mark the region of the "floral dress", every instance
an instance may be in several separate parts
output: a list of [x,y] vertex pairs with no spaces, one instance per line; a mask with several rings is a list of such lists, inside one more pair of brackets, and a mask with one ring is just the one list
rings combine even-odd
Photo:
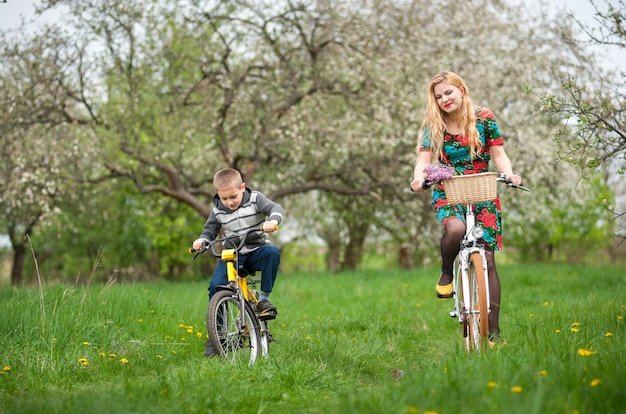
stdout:
[[[465,135],[454,135],[444,131],[444,142],[442,154],[439,160],[440,164],[453,167],[458,175],[465,175],[488,172],[491,155],[490,150],[491,146],[503,145],[501,134],[492,112],[486,108],[476,108],[477,119],[476,123],[483,149],[473,161],[470,157],[470,148]],[[497,198],[491,202],[475,204],[475,215],[476,223],[481,225],[485,231],[483,238],[491,250],[502,250],[502,233],[500,200]],[[439,221],[444,225],[451,218],[455,217],[465,220],[465,213],[466,207],[462,205],[450,205],[446,198],[443,185],[439,183],[433,187],[432,200],[432,205]],[[431,141],[426,127],[422,144],[422,151],[430,151]]]

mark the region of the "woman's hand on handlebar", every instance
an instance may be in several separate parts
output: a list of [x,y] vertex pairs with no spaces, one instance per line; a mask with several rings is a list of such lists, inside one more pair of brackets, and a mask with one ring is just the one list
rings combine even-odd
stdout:
[[516,175],[509,175],[505,178],[514,184],[520,186],[522,185],[522,179],[520,176]]
[[422,179],[415,179],[410,183],[411,191],[416,192],[420,192],[424,191],[428,188],[426,180]]

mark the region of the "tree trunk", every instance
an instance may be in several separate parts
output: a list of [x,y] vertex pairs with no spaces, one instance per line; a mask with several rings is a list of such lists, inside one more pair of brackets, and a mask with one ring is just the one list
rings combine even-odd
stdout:
[[405,270],[413,268],[413,264],[412,249],[407,245],[405,244],[400,247],[399,252],[399,264],[400,268]]
[[326,262],[326,267],[327,271],[334,272],[340,270],[341,266],[340,255],[341,247],[341,243],[338,237],[336,238],[327,238],[325,239],[327,247]]
[[362,223],[354,223],[354,225],[350,226],[350,239],[345,249],[343,268],[355,270],[360,262],[366,237],[369,229],[369,223],[366,222]]
[[11,274],[11,285],[16,286],[21,285],[26,252],[26,247],[25,243],[20,245],[13,245],[14,252],[12,269]]

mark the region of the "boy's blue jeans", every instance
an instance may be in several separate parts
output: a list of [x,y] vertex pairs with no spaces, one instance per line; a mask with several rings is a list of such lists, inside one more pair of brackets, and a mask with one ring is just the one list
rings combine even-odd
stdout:
[[[245,268],[251,271],[261,271],[261,291],[268,293],[272,292],[276,278],[280,262],[280,251],[275,245],[264,245],[249,253],[238,257],[240,267],[245,264]],[[209,298],[213,296],[220,285],[227,285],[226,263],[220,260],[211,279],[209,289]]]

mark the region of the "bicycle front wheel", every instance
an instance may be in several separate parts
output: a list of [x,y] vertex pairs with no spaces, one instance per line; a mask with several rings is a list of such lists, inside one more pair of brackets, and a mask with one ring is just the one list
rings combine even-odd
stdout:
[[250,365],[255,363],[260,354],[261,342],[259,329],[254,312],[247,302],[243,307],[243,315],[239,300],[236,294],[228,290],[223,290],[215,293],[209,303],[206,325],[210,343],[214,351],[234,364],[246,363]]
[[467,351],[479,350],[487,344],[489,330],[488,321],[489,305],[487,302],[487,282],[482,257],[479,253],[472,253],[469,258],[470,267],[468,272],[469,292],[466,293],[467,297],[463,298],[467,320],[467,325],[465,333],[465,343]]

